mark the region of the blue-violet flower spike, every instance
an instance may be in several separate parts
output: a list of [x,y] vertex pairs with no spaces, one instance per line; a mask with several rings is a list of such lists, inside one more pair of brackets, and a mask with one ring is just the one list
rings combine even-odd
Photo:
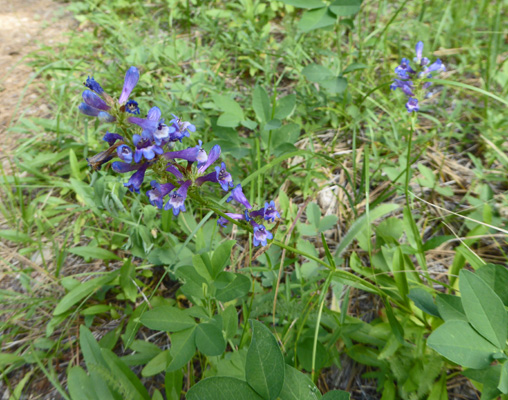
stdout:
[[92,107],[85,103],[81,103],[78,107],[78,110],[83,114],[88,116],[97,117],[101,111],[102,110]]
[[220,156],[221,152],[221,149],[219,145],[214,145],[210,151],[207,158],[206,162],[199,167],[198,169],[198,173],[201,174],[205,172],[209,166],[213,164]]
[[230,173],[226,171],[226,163],[222,162],[220,167],[218,166],[215,167],[216,175],[217,182],[221,185],[222,189],[227,192],[229,189],[229,187],[234,187],[233,180]]
[[188,180],[182,184],[177,190],[173,190],[169,195],[169,200],[165,205],[163,209],[168,210],[172,209],[175,216],[177,216],[180,211],[185,212],[186,210],[184,202],[187,196],[187,191],[192,182],[191,180]]
[[98,118],[103,122],[108,123],[113,122],[117,119],[105,111],[102,111],[98,113]]
[[263,225],[258,224],[253,221],[251,221],[251,225],[252,224],[254,228],[254,232],[253,239],[254,246],[259,246],[261,243],[262,247],[267,245],[267,240],[269,239],[273,239],[273,234],[267,230],[266,229]]
[[117,149],[117,153],[118,157],[124,161],[124,162],[131,163],[133,158],[133,153],[132,149],[128,146],[124,144],[120,145]]
[[90,90],[86,90],[82,93],[82,97],[85,103],[90,106],[97,109],[105,111],[108,111],[111,107],[107,105],[105,101],[100,97],[96,94]]
[[410,113],[419,111],[419,109],[418,100],[415,98],[410,98],[408,102],[406,104],[407,111]]
[[108,132],[104,135],[103,140],[105,141],[111,146],[118,140],[122,140],[123,142],[123,137],[120,135],[116,133],[112,133]]
[[163,199],[169,192],[176,187],[170,183],[159,184],[156,180],[151,181],[152,190],[147,191],[147,195],[149,199],[150,204],[162,210],[163,204]]
[[138,82],[140,75],[138,69],[133,66],[128,69],[125,75],[124,84],[119,100],[118,99],[119,104],[123,104],[127,101],[132,91]]
[[93,77],[88,77],[86,81],[84,83],[85,86],[93,91],[98,94],[101,95],[105,92],[104,91],[100,85],[100,84],[95,81]]
[[148,164],[144,163],[138,170],[138,171],[133,174],[129,180],[128,182],[123,185],[128,188],[130,191],[134,192],[139,193],[141,186],[143,182],[146,170],[148,166]]
[[252,207],[243,193],[241,184],[239,184],[234,188],[232,189],[230,197],[226,200],[228,203],[232,200],[234,200],[239,203],[243,205],[248,209],[251,209]]
[[140,110],[137,102],[133,100],[128,100],[126,104],[125,105],[125,111],[131,114],[138,115],[140,114]]
[[264,216],[263,216],[265,220],[273,222],[275,221],[275,218],[280,218],[280,215],[276,208],[274,201],[273,200],[269,202],[271,203],[266,202],[264,208]]

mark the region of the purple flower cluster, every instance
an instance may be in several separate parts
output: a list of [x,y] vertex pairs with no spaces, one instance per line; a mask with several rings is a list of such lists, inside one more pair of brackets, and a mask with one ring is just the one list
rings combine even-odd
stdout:
[[427,97],[431,94],[425,91],[431,86],[431,82],[423,82],[423,79],[427,79],[432,78],[434,74],[446,71],[446,69],[440,58],[431,64],[428,58],[423,56],[423,49],[424,45],[421,41],[416,44],[416,56],[413,60],[418,70],[415,70],[411,67],[410,62],[407,58],[403,58],[400,64],[394,69],[397,76],[390,88],[395,91],[398,87],[409,98],[406,107],[408,112],[415,112],[419,111],[419,103],[423,98]]
[[[233,188],[227,202],[234,200],[246,208],[243,214],[226,213],[231,219],[247,221],[252,225],[254,233],[253,241],[255,246],[261,244],[266,247],[268,239],[272,239],[273,235],[261,224],[254,219],[272,221],[280,217],[273,201],[258,210],[250,211],[252,207],[243,193],[241,185],[234,186],[232,175],[227,171],[225,162],[212,168],[213,164],[220,158],[221,150],[219,145],[213,146],[209,154],[203,149],[201,139],[198,145],[180,150],[171,151],[175,144],[197,130],[190,122],[183,122],[174,114],[167,124],[159,107],[152,107],[144,118],[136,116],[141,114],[138,103],[129,97],[139,80],[139,71],[132,66],[126,73],[122,92],[117,102],[91,77],[86,80],[85,85],[88,89],[83,92],[83,101],[78,108],[85,115],[99,118],[102,122],[115,122],[123,134],[107,132],[103,139],[110,147],[106,150],[90,158],[88,163],[95,169],[99,169],[105,163],[116,157],[121,160],[112,162],[111,167],[117,173],[134,172],[125,185],[130,191],[139,193],[148,171],[153,171],[163,182],[151,180],[151,189],[146,192],[150,204],[160,209],[171,210],[175,216],[186,211],[185,203],[190,187],[199,187],[208,182],[216,183],[226,192]],[[229,220],[221,216],[217,221],[220,226],[225,226]],[[182,165],[180,161],[187,161],[187,166]]]

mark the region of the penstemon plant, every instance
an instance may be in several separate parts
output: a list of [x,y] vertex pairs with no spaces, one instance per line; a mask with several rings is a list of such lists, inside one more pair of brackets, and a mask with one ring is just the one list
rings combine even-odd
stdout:
[[[124,185],[132,192],[139,193],[146,175],[151,172],[156,178],[150,182],[152,189],[146,192],[150,203],[160,209],[171,210],[175,216],[186,211],[185,201],[190,198],[216,212],[220,216],[217,222],[222,228],[230,221],[237,224],[242,220],[244,227],[253,232],[253,246],[267,246],[269,240],[273,239],[273,234],[265,228],[261,221],[273,221],[280,216],[273,200],[265,203],[264,207],[255,210],[243,193],[241,183],[235,186],[231,174],[227,171],[225,161],[213,169],[212,165],[220,158],[221,150],[219,145],[213,146],[208,155],[202,147],[202,140],[197,146],[172,151],[176,144],[197,130],[194,125],[175,116],[166,124],[159,107],[152,107],[144,119],[137,116],[141,114],[139,106],[130,96],[140,77],[138,69],[132,65],[126,73],[122,92],[117,101],[103,90],[100,84],[90,77],[83,83],[87,88],[82,95],[83,101],[78,108],[82,113],[108,123],[115,123],[120,134],[107,132],[103,139],[110,147],[87,160],[94,170],[100,169],[102,165],[116,158],[122,160],[111,162],[111,168],[118,173],[126,173],[135,171]],[[245,208],[241,213],[233,213],[220,210],[220,204],[203,198],[196,189],[207,183],[217,183],[226,193],[232,188],[226,203],[233,201]],[[182,161],[187,161],[187,165],[182,165]]]

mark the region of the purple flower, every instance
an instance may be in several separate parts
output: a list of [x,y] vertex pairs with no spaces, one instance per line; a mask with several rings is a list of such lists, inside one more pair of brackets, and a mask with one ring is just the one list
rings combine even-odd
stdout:
[[140,165],[127,163],[118,161],[116,161],[111,164],[112,170],[118,173],[124,173],[140,169]]
[[164,119],[163,121],[162,119],[153,135],[153,137],[156,144],[159,145],[169,142],[171,133],[176,129],[172,126],[170,127],[163,123]]
[[168,163],[166,167],[166,171],[172,173],[175,177],[179,179],[183,179],[183,176],[179,169],[174,165],[170,163]]
[[208,158],[206,153],[201,147],[203,141],[199,140],[199,145],[182,150],[178,151],[164,153],[163,155],[167,160],[176,159],[181,159],[186,160],[192,163],[193,162],[198,161],[198,168],[206,162]]
[[152,190],[147,191],[147,195],[149,199],[151,205],[156,207],[162,210],[163,204],[163,199],[169,192],[176,187],[170,183],[159,184],[156,180],[151,181]]
[[223,190],[227,192],[229,188],[234,186],[231,174],[226,171],[226,164],[222,161],[220,168],[217,165],[215,168],[216,174],[216,178],[218,182],[221,186]]
[[133,100],[128,100],[126,104],[125,105],[125,111],[131,114],[137,115],[141,114],[140,113],[139,107],[137,102]]
[[128,146],[124,144],[120,145],[117,149],[117,154],[119,158],[128,163],[131,163],[133,158],[133,153],[132,149]]
[[412,60],[421,66],[425,66],[429,63],[429,59],[427,57],[423,57],[423,51],[424,45],[422,41],[419,41],[416,45],[415,49],[416,53],[416,57]]
[[111,107],[107,105],[105,101],[100,97],[96,94],[90,90],[85,90],[82,94],[83,101],[89,106],[99,110],[108,111]]
[[446,67],[445,66],[440,59],[437,59],[435,62],[425,69],[425,74],[428,74],[432,72],[444,72],[446,71]]
[[221,153],[221,149],[219,145],[214,145],[216,146],[213,146],[208,155],[206,162],[203,163],[198,169],[198,173],[201,174],[205,172],[207,168],[211,165],[219,158]]
[[139,81],[140,74],[137,68],[133,66],[131,66],[126,73],[125,76],[122,92],[118,101],[120,105],[121,104],[126,103],[133,89]]
[[269,202],[271,203],[265,202],[263,218],[268,221],[274,222],[276,218],[280,218],[280,215],[276,208],[274,201],[273,200]]
[[241,184],[239,184],[233,189],[232,189],[230,197],[226,200],[228,203],[232,200],[234,200],[239,203],[243,205],[248,209],[251,209],[252,207],[243,193]]
[[117,119],[105,111],[100,111],[102,112],[99,112],[97,116],[98,116],[99,120],[103,121],[101,122],[109,123],[113,122]]
[[169,195],[169,201],[165,204],[164,209],[167,210],[173,209],[173,213],[176,217],[180,211],[185,212],[186,210],[184,202],[187,196],[187,191],[192,182],[191,180],[188,180],[182,184],[177,190],[173,190]]
[[137,171],[130,178],[128,182],[123,185],[128,188],[131,192],[134,192],[139,193],[141,186],[143,182],[146,170],[148,166],[147,162],[146,164],[141,165]]
[[163,150],[158,146],[154,144],[150,141],[145,139],[138,135],[133,135],[133,142],[136,147],[134,155],[134,160],[137,164],[143,156],[147,160],[152,160],[156,154],[163,154]]
[[97,117],[101,111],[101,110],[92,107],[85,103],[81,103],[78,107],[78,110],[83,114],[88,116]]
[[395,73],[402,79],[406,79],[410,78],[410,75],[413,75],[417,72],[413,70],[409,64],[409,60],[407,58],[403,58],[400,65],[395,68]]
[[394,79],[394,82],[390,87],[391,90],[395,90],[399,88],[408,96],[414,96],[413,89],[413,84],[411,80],[406,81],[397,79]]
[[161,110],[157,107],[153,107],[148,111],[146,119],[136,117],[132,117],[128,118],[128,122],[135,124],[143,128],[142,135],[143,138],[149,140],[153,140],[153,133],[157,130],[159,126],[159,122],[161,118]]
[[178,140],[181,142],[183,137],[189,137],[191,132],[197,131],[194,125],[187,121],[182,122],[178,117],[172,114],[174,118],[170,122],[174,130],[171,134],[171,140],[174,141]]
[[85,86],[93,91],[98,94],[101,95],[105,92],[104,91],[100,85],[95,81],[93,77],[88,76],[86,81],[84,83]]
[[120,135],[116,133],[112,133],[108,132],[104,135],[103,140],[105,141],[111,146],[118,140],[122,140],[123,142],[123,137]]
[[252,220],[250,222],[254,229],[253,242],[255,247],[260,245],[265,246],[267,245],[267,240],[269,239],[273,239],[273,234],[267,230],[266,229],[263,225],[258,224]]
[[[245,218],[246,217],[242,214],[232,213],[225,213],[226,215],[232,219],[237,220],[244,220]],[[222,227],[226,227],[226,226],[229,221],[229,220],[222,216],[220,216],[217,221],[217,224],[221,226]]]
[[418,100],[415,98],[409,98],[409,100],[406,104],[407,111],[410,113],[411,112],[415,112],[419,111],[419,109]]

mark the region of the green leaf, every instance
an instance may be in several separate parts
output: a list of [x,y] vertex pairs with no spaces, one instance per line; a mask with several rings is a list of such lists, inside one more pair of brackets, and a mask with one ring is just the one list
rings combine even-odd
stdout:
[[84,175],[80,170],[79,164],[75,153],[73,149],[69,149],[69,162],[71,170],[71,175],[74,179],[79,180],[83,180],[84,176]]
[[451,320],[459,320],[468,321],[464,311],[460,297],[441,293],[437,295],[436,299],[436,303],[438,311],[442,319],[446,321]]
[[162,372],[168,367],[172,360],[169,350],[165,350],[156,355],[153,359],[149,361],[141,371],[141,375],[144,377],[148,377],[153,376]]
[[441,236],[435,236],[430,239],[423,244],[423,251],[428,251],[434,249],[438,247],[442,244],[454,238],[454,236],[450,235],[445,235]]
[[336,258],[341,256],[342,254],[355,238],[373,221],[384,216],[385,215],[397,210],[400,206],[396,204],[386,203],[388,204],[383,204],[370,211],[368,221],[365,213],[355,221],[351,226],[349,230],[342,240],[339,244],[336,251],[335,256]]
[[238,126],[242,120],[241,120],[237,114],[233,114],[227,112],[223,114],[218,118],[217,123],[218,126],[234,128]]
[[431,294],[426,290],[420,287],[418,287],[410,290],[408,297],[412,300],[418,308],[427,313],[436,317],[440,317],[438,309],[434,302]]
[[307,206],[306,211],[307,220],[318,230],[319,226],[321,216],[321,212],[319,206],[314,202],[312,202]]
[[368,65],[366,65],[362,63],[352,63],[342,71],[342,75],[359,70],[362,70],[368,68]]
[[0,368],[3,368],[8,365],[24,361],[24,357],[19,356],[15,354],[9,353],[0,353]]
[[186,400],[240,400],[263,400],[246,382],[236,378],[228,377],[210,377],[202,380],[190,388],[186,395]]
[[255,112],[257,118],[262,124],[266,124],[271,118],[271,113],[270,100],[266,91],[262,86],[256,85],[253,92],[252,99],[252,106]]
[[313,10],[305,11],[297,25],[300,30],[304,32],[308,32],[313,30],[335,25],[337,21],[336,16],[329,11],[327,7],[326,7]]
[[400,295],[404,300],[408,294],[409,289],[407,279],[404,255],[403,255],[401,247],[397,246],[395,249],[393,256],[391,268],[394,276],[394,280]]
[[117,277],[119,271],[114,271],[104,276],[89,280],[73,289],[63,297],[55,308],[53,312],[54,316],[64,313],[77,303],[89,296],[94,292],[103,286],[107,284]]
[[180,399],[180,395],[183,387],[183,374],[182,370],[177,370],[170,372],[166,372],[165,379],[165,390],[167,399]]
[[302,73],[310,82],[318,83],[328,81],[334,78],[333,73],[327,68],[321,65],[315,64],[310,64],[303,68]]
[[508,290],[505,289],[508,288],[508,269],[501,265],[490,264],[486,264],[477,270],[476,274],[486,282],[494,291],[500,298],[505,306],[508,306]]
[[120,257],[108,250],[99,247],[87,246],[78,246],[68,250],[69,252],[80,256],[84,258],[89,258],[105,260],[120,260]]
[[122,362],[118,356],[108,349],[101,349],[102,354],[112,374],[123,389],[123,394],[128,393],[134,399],[138,399],[151,400],[147,390],[136,375],[126,364]]
[[4,229],[6,230],[0,230],[0,238],[6,239],[13,242],[20,243],[27,243],[32,242],[32,240],[30,236],[20,231],[16,230]]
[[275,400],[281,391],[284,381],[284,372],[285,366],[283,356],[281,351],[274,336],[267,327],[257,320],[250,320],[253,333],[251,343],[248,350],[245,374],[247,383],[265,400]]
[[318,233],[321,233],[333,228],[337,224],[338,218],[336,215],[327,215],[322,218],[319,222]]
[[508,362],[505,362],[502,367],[500,377],[498,388],[503,394],[508,394]]
[[296,95],[290,94],[277,100],[274,118],[277,119],[282,120],[289,117],[293,112],[296,106]]
[[479,335],[472,328],[466,321],[456,320],[451,320],[446,322],[442,325],[430,335],[427,342],[429,346],[440,354],[452,361],[465,367],[478,369],[488,367],[492,361],[492,356],[499,351],[496,347]]
[[334,78],[324,81],[320,82],[320,85],[329,92],[333,94],[340,94],[344,93],[347,87],[348,82],[346,78],[342,77],[334,77]]
[[251,287],[251,283],[250,278],[246,276],[241,274],[234,274],[236,275],[235,279],[222,289],[217,289],[215,297],[218,300],[222,302],[226,302],[242,297],[248,293]]
[[[305,370],[310,371],[312,370],[312,358],[313,352],[314,338],[308,337],[303,340],[297,344],[297,353],[298,361]],[[328,354],[323,344],[318,341],[317,343],[315,365],[315,369],[319,370],[325,366],[328,361]]]
[[448,400],[447,388],[446,383],[446,376],[444,373],[439,380],[439,381],[434,383],[430,392],[427,400]]
[[215,279],[219,273],[220,273],[229,262],[231,258],[231,253],[232,249],[236,242],[236,240],[227,240],[220,245],[213,253],[211,262],[212,264],[212,272],[211,274],[213,279]]
[[167,305],[163,305],[152,308],[153,309],[146,312],[141,316],[140,321],[142,324],[151,329],[155,330],[171,332],[179,332],[194,327],[197,323],[183,311],[175,307]]
[[224,330],[226,334],[226,339],[232,339],[236,335],[238,328],[238,316],[236,308],[234,305],[230,305],[222,312],[223,326]]
[[125,261],[120,270],[120,285],[124,293],[126,298],[130,300],[131,302],[135,302],[137,295],[137,288],[134,282],[135,274],[135,267],[129,258],[127,261]]
[[95,399],[100,400],[94,390],[94,386],[92,381],[85,371],[79,366],[74,366],[69,370],[68,377],[68,387],[72,400],[93,400]]
[[308,376],[294,368],[286,364],[285,365],[284,384],[279,396],[281,400],[314,400],[322,398],[319,390]]
[[210,356],[219,356],[225,351],[226,347],[226,341],[225,341],[221,330],[214,325],[207,323],[202,323],[197,326],[195,339],[198,350],[205,355]]
[[264,130],[267,131],[278,129],[282,126],[281,121],[277,119],[273,119],[269,121],[268,121],[264,127]]
[[325,4],[320,0],[281,0],[282,2],[286,4],[291,5],[297,8],[312,9],[318,8],[325,7]]
[[331,4],[329,8],[332,12],[338,16],[350,16],[355,14],[359,12],[361,5],[361,0],[337,0]]
[[168,367],[167,372],[174,371],[181,368],[185,365],[191,360],[195,353],[195,327],[171,334],[171,346],[170,353],[172,357],[172,361]]
[[322,400],[350,400],[350,394],[347,392],[340,390],[333,390],[326,393],[326,394],[322,396]]
[[483,336],[500,349],[504,349],[506,345],[508,319],[506,311],[501,300],[488,285],[488,284],[475,274],[470,271],[462,269],[459,274],[459,285],[463,307],[466,315],[471,325]]

